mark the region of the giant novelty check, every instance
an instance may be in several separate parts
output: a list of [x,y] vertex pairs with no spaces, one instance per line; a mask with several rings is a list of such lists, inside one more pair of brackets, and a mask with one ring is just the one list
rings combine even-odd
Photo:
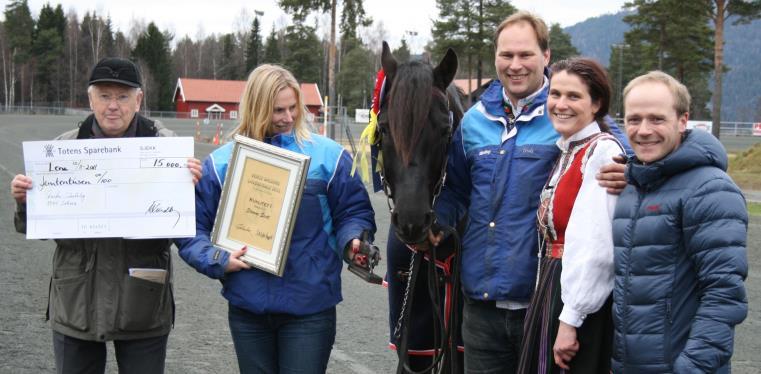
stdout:
[[193,156],[193,139],[189,137],[145,137],[133,138],[42,141],[23,142],[23,149],[26,175],[32,178],[32,188],[27,194],[27,239],[117,237],[140,238],[163,237],[186,237],[195,235],[195,208],[192,176],[187,167],[187,159]]

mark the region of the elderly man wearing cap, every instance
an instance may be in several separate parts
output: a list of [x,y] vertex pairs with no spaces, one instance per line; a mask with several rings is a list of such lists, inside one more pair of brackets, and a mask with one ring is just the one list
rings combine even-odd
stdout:
[[[161,268],[171,274],[171,239],[132,240],[121,238],[92,238],[88,239],[57,239],[49,298],[48,316],[52,327],[56,368],[58,373],[104,373],[106,361],[106,341],[113,341],[120,373],[163,373],[167,340],[173,322],[174,306],[170,274],[164,284],[145,281],[127,276],[127,268]],[[140,74],[136,65],[129,60],[118,58],[103,58],[93,69],[89,80],[88,95],[92,113],[77,128],[60,135],[58,140],[104,138],[174,136],[173,132],[138,113],[143,96]],[[18,203],[14,218],[16,230],[21,233],[26,232],[26,193],[32,186],[31,178],[18,174],[11,183],[12,194]],[[202,177],[199,159],[188,159],[188,167],[195,183]]]

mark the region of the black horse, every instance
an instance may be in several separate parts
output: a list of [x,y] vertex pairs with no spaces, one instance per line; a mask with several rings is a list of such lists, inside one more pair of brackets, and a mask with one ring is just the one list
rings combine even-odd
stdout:
[[427,240],[429,231],[438,231],[433,210],[434,201],[444,182],[449,144],[463,114],[459,93],[452,83],[458,64],[456,54],[450,48],[436,68],[421,62],[397,63],[384,41],[382,56],[382,66],[386,76],[385,96],[381,97],[378,118],[383,187],[389,201],[392,228],[387,249],[391,342],[395,346],[400,359],[397,372],[460,372],[461,368],[457,347],[460,334],[459,274],[458,253],[454,248],[432,248],[424,255],[429,261],[422,261],[424,254],[416,254],[406,246],[419,244]]

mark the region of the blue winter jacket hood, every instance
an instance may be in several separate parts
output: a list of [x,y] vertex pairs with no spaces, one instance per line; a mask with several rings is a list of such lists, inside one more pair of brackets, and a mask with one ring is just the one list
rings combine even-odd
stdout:
[[726,152],[720,142],[711,134],[701,130],[699,131],[687,130],[679,147],[662,159],[649,164],[643,164],[634,155],[630,157],[629,167],[626,172],[628,182],[645,189],[652,189],[665,179],[687,170],[702,166],[714,166],[726,172],[728,164],[728,158]]

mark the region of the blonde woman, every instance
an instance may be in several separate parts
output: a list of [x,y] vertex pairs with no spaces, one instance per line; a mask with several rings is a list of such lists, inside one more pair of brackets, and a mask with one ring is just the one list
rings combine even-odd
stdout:
[[306,111],[298,83],[289,71],[276,65],[261,65],[250,74],[240,104],[241,122],[232,132],[311,157],[306,185],[298,212],[283,276],[279,277],[251,267],[239,259],[245,252],[245,248],[231,254],[213,246],[209,239],[215,218],[228,163],[231,157],[232,143],[225,144],[213,152],[203,162],[204,176],[196,188],[197,233],[195,238],[178,240],[180,256],[198,271],[212,278],[222,280],[222,294],[229,303],[228,319],[241,373],[276,373],[280,372],[325,373],[336,332],[336,305],[342,300],[340,278],[343,250],[358,243],[363,231],[375,232],[374,215],[365,187],[357,176],[350,176],[352,160],[342,146],[327,138],[307,132]]

